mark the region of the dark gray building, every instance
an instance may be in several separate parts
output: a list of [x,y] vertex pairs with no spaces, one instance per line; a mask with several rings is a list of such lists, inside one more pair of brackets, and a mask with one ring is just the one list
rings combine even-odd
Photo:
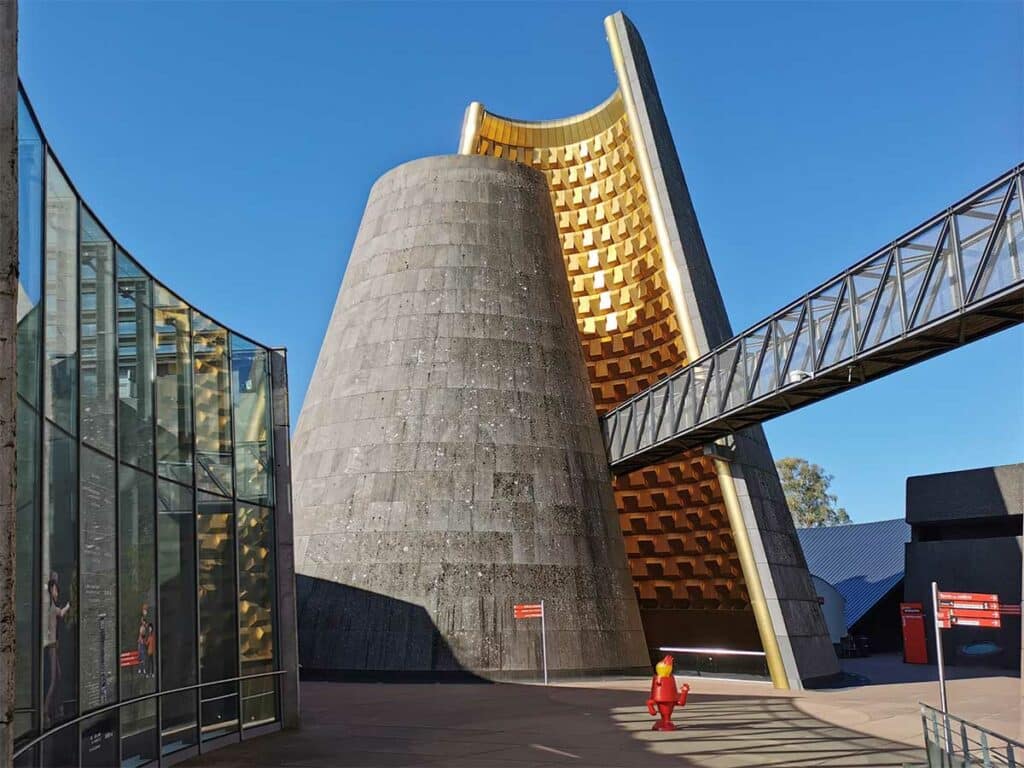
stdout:
[[[1024,512],[1024,463],[911,477],[907,481],[906,518],[912,529],[911,541],[906,545],[906,566],[904,600],[923,603],[928,617],[929,651],[933,656],[932,618],[930,584],[935,580],[943,591],[996,593],[1002,603],[1019,604],[1021,600],[1022,568],[1022,516]],[[1003,616],[1000,630],[956,626],[943,634],[945,660],[949,664],[984,663],[1017,670],[1020,664],[1021,622],[1020,616]],[[988,642],[995,646],[979,647]]]

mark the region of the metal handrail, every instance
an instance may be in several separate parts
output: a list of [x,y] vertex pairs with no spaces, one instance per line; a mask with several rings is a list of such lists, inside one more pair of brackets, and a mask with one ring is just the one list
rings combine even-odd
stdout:
[[[159,691],[135,697],[92,710],[46,731],[20,747],[11,756],[15,759],[38,744],[64,729],[101,714],[144,701],[159,697],[180,693],[216,685],[240,682],[247,680],[287,674],[289,670],[277,670],[273,671],[203,682],[187,686]],[[227,694],[232,696],[241,694]]]
[[1024,742],[1003,736],[975,723],[942,711],[920,702],[923,732],[929,768],[1016,768],[1024,764]]

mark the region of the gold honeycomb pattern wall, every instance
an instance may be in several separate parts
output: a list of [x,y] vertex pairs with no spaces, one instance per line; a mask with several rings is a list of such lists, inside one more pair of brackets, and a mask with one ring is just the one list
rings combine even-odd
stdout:
[[[483,111],[471,151],[527,164],[546,173],[596,408],[601,414],[688,362],[645,189],[634,154],[634,144],[621,95],[618,91],[592,111],[567,119],[534,123],[516,121]],[[630,567],[641,609],[749,609],[749,600],[713,463],[698,452],[684,454],[615,479],[614,489]]]

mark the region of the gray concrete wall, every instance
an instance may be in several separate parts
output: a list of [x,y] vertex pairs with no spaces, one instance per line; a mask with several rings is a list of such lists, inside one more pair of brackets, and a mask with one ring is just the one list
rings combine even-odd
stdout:
[[278,657],[280,668],[285,671],[280,683],[282,723],[284,728],[297,728],[300,722],[298,649],[296,615],[296,593],[294,569],[294,550],[289,401],[287,354],[284,349],[273,349],[271,356],[275,506],[275,532],[277,548],[277,601]]
[[909,524],[955,522],[981,518],[998,518],[1024,515],[1024,463],[907,477],[906,519]]
[[[959,539],[945,541],[911,542],[906,545],[906,571],[904,583],[904,601],[923,603],[927,618],[925,623],[930,661],[934,662],[934,647],[931,582],[935,580],[943,591],[997,593],[1002,603],[1021,603],[1022,538],[1018,537]],[[1020,664],[1021,617],[1002,616],[1000,629],[983,629],[967,627],[956,627],[943,632],[944,657],[949,664],[963,664],[971,661],[958,650],[965,644],[988,641],[996,642],[1004,651],[990,662],[1016,671]]]
[[[799,682],[829,677],[840,670],[806,565],[767,441],[760,426],[738,432],[734,439],[730,465],[772,619],[791,686],[799,687]],[[625,66],[639,119],[635,134],[645,143],[652,166],[655,188],[652,202],[662,204],[669,233],[668,250],[675,256],[681,279],[685,310],[691,320],[699,349],[687,351],[695,358],[734,336],[711,264],[656,85],[650,63],[637,29],[621,12],[612,16],[623,48]]]
[[373,187],[306,398],[293,442],[300,657],[305,669],[408,670],[430,673],[465,671],[492,677],[536,676],[542,660],[538,621],[514,621],[513,603],[546,601],[549,667],[557,674],[647,667],[648,659],[614,504],[606,458],[585,370],[547,187],[540,172],[495,157],[451,156],[414,161],[385,174]]
[[14,613],[16,460],[15,451],[16,387],[16,314],[18,274],[17,98],[17,2],[8,0],[0,6],[0,159],[0,304],[0,765],[11,765],[16,622]]

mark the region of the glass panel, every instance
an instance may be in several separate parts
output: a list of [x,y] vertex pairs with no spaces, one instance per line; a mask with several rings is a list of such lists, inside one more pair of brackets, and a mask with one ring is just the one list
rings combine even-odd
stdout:
[[776,377],[777,373],[775,345],[775,335],[772,329],[772,323],[766,327],[766,341],[767,347],[760,363],[752,395],[752,400],[760,397],[776,389],[777,385]]
[[186,484],[192,485],[192,371],[190,346],[191,340],[190,314],[187,306],[161,286],[156,285],[154,319],[156,339],[156,377],[157,461],[159,474]]
[[[789,352],[799,326],[802,310],[800,306],[788,311],[775,321],[775,333],[778,356],[778,363],[781,371],[785,371],[787,366]],[[785,382],[780,381],[780,385]]]
[[711,362],[707,360],[693,365],[689,374],[690,378],[686,392],[683,409],[683,419],[682,428],[688,428],[694,426],[697,422],[702,398],[707,387],[708,378],[711,368]]
[[851,356],[855,350],[852,314],[848,292],[844,287],[831,334],[827,340],[821,367],[825,368],[835,364]]
[[[239,603],[241,674],[248,675],[273,671],[275,648],[274,624],[275,568],[274,512],[269,508],[239,503],[238,509]],[[243,685],[243,724],[255,725],[276,719],[276,701],[272,677],[248,682]]]
[[728,385],[739,356],[739,343],[736,343],[716,354],[716,360],[714,372],[708,394],[705,399],[702,415],[702,421],[716,417],[722,412],[722,404],[727,392]]
[[922,289],[930,263],[940,236],[943,230],[943,222],[929,228],[909,242],[900,246],[898,250],[902,274],[904,298],[908,321]]
[[728,408],[736,407],[746,402],[757,373],[757,366],[763,351],[768,334],[768,325],[754,330],[743,339],[743,353],[735,375],[733,381],[728,402]]
[[270,723],[277,720],[277,681],[275,677],[266,677],[242,681],[243,728],[253,727]]
[[971,286],[1008,188],[1008,184],[1003,184],[972,205],[965,211],[956,216],[956,223],[959,240],[965,286]]
[[204,316],[193,313],[193,334],[196,450],[196,487],[228,496],[232,495],[232,441],[230,382],[227,331]]
[[[238,639],[236,615],[237,603],[234,534],[233,502],[200,491],[197,495],[197,533],[199,552],[198,584],[200,621],[200,682],[213,681],[236,677],[238,673]],[[202,690],[202,738],[206,740],[237,729],[238,723],[237,683],[206,686]]]
[[42,609],[43,651],[44,729],[77,716],[77,668],[78,606],[70,602],[78,587],[77,494],[77,445],[75,439],[49,424],[45,425],[46,453],[44,491],[43,549],[43,572],[46,576]]
[[47,158],[46,211],[46,281],[45,290],[46,415],[71,434],[75,434],[77,427],[77,300],[78,290],[77,267],[77,215],[78,203],[67,181],[49,154]]
[[667,438],[674,433],[681,418],[681,411],[687,377],[683,376],[674,376],[670,381],[667,396],[668,401],[664,417],[657,436],[659,440]]
[[858,330],[858,339],[862,339],[867,322],[883,278],[888,259],[888,253],[875,258],[852,275],[855,325]]
[[900,307],[897,273],[897,266],[894,261],[885,278],[878,303],[870,327],[865,330],[865,341],[862,343],[864,350],[884,342],[900,334],[903,326]]
[[811,298],[810,303],[815,350],[815,360],[819,358],[824,345],[831,321],[836,308],[843,283],[837,282],[825,288]]
[[813,347],[811,341],[811,323],[806,316],[801,318],[797,332],[793,338],[791,358],[787,367],[784,382],[786,384],[790,384],[810,378],[815,369]]
[[188,691],[164,696],[161,700],[162,713],[161,754],[166,755],[196,744],[198,740],[196,691]]
[[[119,471],[119,588],[120,686],[122,698],[131,698],[155,691],[156,616],[154,610],[155,528],[153,477],[121,464]],[[131,732],[122,720],[123,737]]]
[[1024,258],[1024,226],[1022,222],[1021,203],[1015,194],[1007,210],[1005,219],[997,234],[992,250],[974,297],[979,298],[993,294],[1022,278],[1022,258]]
[[694,387],[696,396],[693,404],[695,416],[694,420],[695,424],[705,419],[709,409],[708,402],[714,402],[717,381],[715,374],[716,357],[711,357],[705,363],[695,366],[694,371],[695,383],[703,379],[703,385]]
[[82,608],[81,660],[80,694],[84,712],[116,701],[117,673],[116,612],[117,587],[116,578],[116,498],[114,461],[87,447],[83,447],[81,457],[81,511],[80,541],[82,581],[80,592]]
[[17,380],[18,392],[31,406],[37,406],[39,397],[40,333],[39,305],[42,288],[43,149],[41,139],[19,93],[18,140],[18,181],[19,217],[18,228],[19,276],[16,315],[18,326],[17,359]]
[[118,764],[117,716],[116,712],[111,711],[85,720],[80,725],[81,755],[81,765],[85,768],[109,768]]
[[153,470],[153,384],[154,366],[151,281],[133,260],[118,250],[117,257],[118,316],[119,433],[120,460],[149,471]]
[[923,291],[921,302],[913,326],[920,326],[954,311],[959,305],[960,301],[956,260],[951,234],[947,232],[939,249],[938,259]]
[[197,682],[196,631],[196,575],[195,536],[192,489],[161,480],[158,486],[158,511],[160,614],[161,681],[163,689],[173,689],[193,685]]
[[156,726],[157,712],[156,699],[151,699],[121,708],[121,764],[123,768],[134,768],[155,759],[157,755],[157,730]]
[[38,414],[20,396],[17,403],[17,490],[15,596],[16,644],[14,735],[16,740],[37,730],[37,702],[39,651],[37,632],[44,589],[40,583],[40,568],[37,539],[39,531],[40,507],[39,491],[40,425]]
[[99,225],[87,212],[83,211],[81,225],[80,278],[80,302],[81,320],[80,343],[80,382],[81,432],[83,440],[112,455],[114,451],[115,352],[114,265],[113,244]]

